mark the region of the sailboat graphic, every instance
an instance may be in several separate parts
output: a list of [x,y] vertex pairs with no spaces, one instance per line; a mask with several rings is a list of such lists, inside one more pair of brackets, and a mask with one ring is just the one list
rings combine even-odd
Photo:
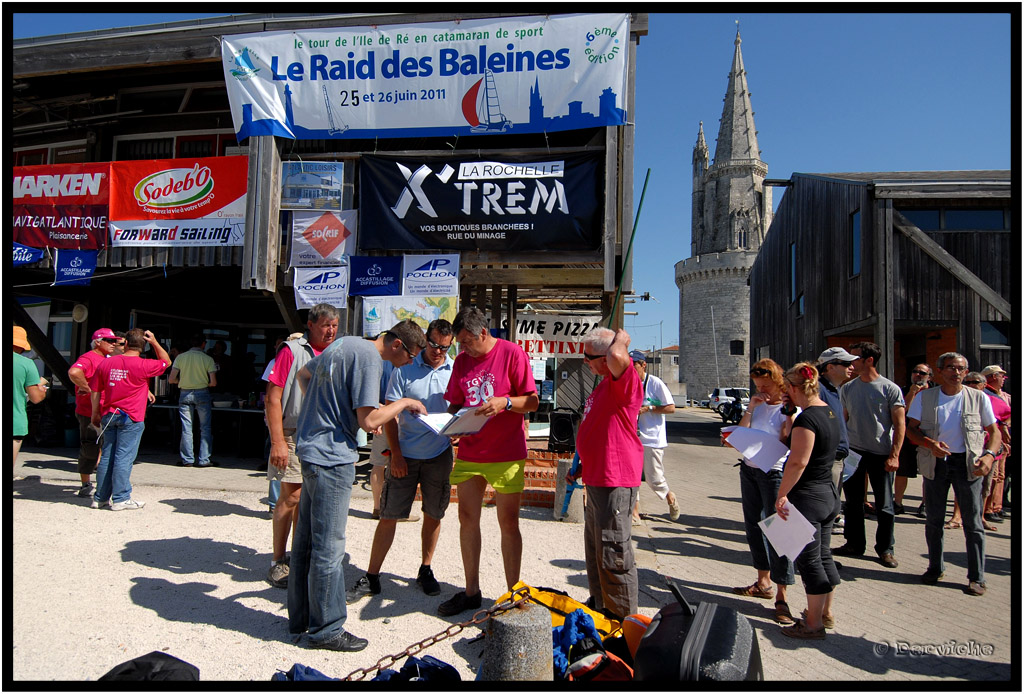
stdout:
[[248,48],[244,48],[240,53],[235,56],[234,61],[238,69],[231,69],[231,74],[236,77],[250,76],[258,72],[260,68],[256,68],[252,63]]
[[[471,131],[476,133],[487,132],[503,132],[512,126],[510,122],[501,111],[492,70],[486,69],[483,77],[479,80],[467,91],[462,100],[462,110],[464,116],[471,127]],[[481,84],[485,85],[482,93],[480,93]]]
[[338,128],[335,124],[333,112],[329,98],[327,85],[323,85],[322,90],[327,112],[328,120],[328,131],[330,135],[334,135],[342,133],[348,130],[349,126],[344,121],[339,118],[342,127]]

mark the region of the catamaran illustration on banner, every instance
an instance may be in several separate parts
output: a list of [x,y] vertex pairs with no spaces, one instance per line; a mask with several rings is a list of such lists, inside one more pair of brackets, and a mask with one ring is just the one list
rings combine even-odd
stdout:
[[[473,133],[494,132],[504,132],[513,124],[501,111],[493,72],[488,68],[484,72],[484,77],[479,80],[467,91],[462,100],[462,111]],[[480,93],[481,84],[484,84],[484,91]]]

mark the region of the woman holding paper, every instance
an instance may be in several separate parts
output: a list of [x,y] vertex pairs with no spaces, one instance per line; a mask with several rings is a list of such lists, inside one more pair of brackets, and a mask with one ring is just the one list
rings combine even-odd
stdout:
[[[775,620],[781,624],[792,624],[794,621],[786,600],[786,588],[795,582],[793,562],[784,556],[779,556],[764,536],[758,522],[774,513],[774,504],[782,477],[784,460],[781,459],[766,471],[756,466],[755,462],[745,457],[740,469],[741,495],[746,536],[757,574],[757,581],[752,585],[733,588],[735,594],[770,600],[775,597]],[[784,441],[788,438],[793,421],[794,412],[784,412],[785,382],[782,367],[770,359],[762,359],[752,366],[750,376],[757,389],[739,425],[771,434]],[[772,581],[777,586],[777,593],[772,590]]]
[[786,371],[787,399],[803,409],[793,424],[789,454],[775,507],[779,517],[785,521],[794,507],[815,529],[813,539],[800,553],[795,562],[804,583],[808,606],[801,619],[791,626],[781,629],[784,635],[801,639],[824,639],[826,624],[830,629],[834,624],[832,609],[833,589],[841,582],[831,554],[830,543],[833,522],[836,516],[838,492],[831,473],[840,436],[839,423],[831,409],[819,396],[819,373],[810,363],[802,362]]

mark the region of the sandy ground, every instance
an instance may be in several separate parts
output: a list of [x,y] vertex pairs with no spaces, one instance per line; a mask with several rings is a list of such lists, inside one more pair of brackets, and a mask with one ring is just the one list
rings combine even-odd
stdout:
[[[75,497],[78,483],[30,476],[14,482],[11,602],[13,680],[95,680],[117,664],[158,649],[198,666],[202,680],[261,681],[298,662],[339,678],[471,617],[469,612],[446,620],[436,616],[436,606],[463,586],[456,506],[449,508],[433,564],[443,594],[426,597],[413,582],[419,563],[419,523],[400,523],[394,545],[384,566],[383,594],[350,606],[347,629],[371,641],[369,647],[358,655],[305,649],[287,629],[286,592],[264,582],[270,563],[271,522],[259,492],[231,491],[136,485],[134,495],[148,504],[141,511],[119,512],[89,509],[88,500]],[[554,522],[549,509],[523,508],[521,526],[524,538],[523,579],[531,584],[555,587],[584,600],[587,594],[582,553],[582,525]],[[365,570],[375,522],[370,520],[370,493],[356,489],[348,526],[346,585],[351,585]],[[465,681],[474,678],[485,648],[480,628],[473,627],[424,651],[456,667]],[[482,587],[486,606],[505,591],[495,509],[483,509]]]

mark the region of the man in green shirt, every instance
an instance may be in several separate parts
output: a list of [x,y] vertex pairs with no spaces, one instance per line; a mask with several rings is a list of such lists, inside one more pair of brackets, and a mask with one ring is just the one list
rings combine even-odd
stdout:
[[[206,342],[205,338],[201,333],[191,337],[191,349],[181,354],[174,360],[168,379],[169,383],[179,385],[179,414],[181,418],[182,428],[180,447],[181,465],[188,467],[211,467],[210,455],[212,444],[212,399],[210,393],[210,387],[216,387],[218,367],[213,358],[203,352]],[[192,410],[194,406],[198,417],[200,428],[199,461],[195,460],[193,447]]]
[[34,403],[39,403],[45,398],[48,386],[46,380],[40,377],[35,363],[21,354],[31,349],[25,329],[19,326],[13,326],[13,361],[12,370],[14,386],[13,413],[13,447],[12,470],[20,450],[22,440],[28,433],[28,423],[26,407],[26,398]]

